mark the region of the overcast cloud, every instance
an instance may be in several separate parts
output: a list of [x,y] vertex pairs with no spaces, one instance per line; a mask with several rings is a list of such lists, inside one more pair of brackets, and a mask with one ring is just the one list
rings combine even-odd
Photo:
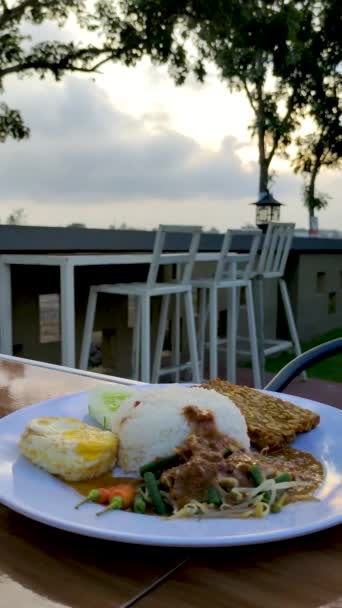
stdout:
[[[231,136],[224,137],[219,151],[207,149],[171,128],[166,112],[152,112],[141,118],[137,118],[116,109],[104,91],[90,80],[69,76],[61,83],[36,80],[12,81],[7,90],[6,100],[15,107],[20,108],[31,131],[30,140],[23,142],[8,142],[0,147],[0,204],[4,211],[20,206],[27,210],[30,223],[64,224],[70,221],[80,221],[79,212],[82,207],[83,219],[91,225],[107,225],[116,218],[132,224],[149,226],[178,215],[182,222],[193,221],[194,208],[199,221],[208,226],[221,226],[222,210],[228,209],[234,226],[253,220],[253,213],[246,203],[255,199],[257,188],[257,168],[255,164],[243,165],[238,154],[241,142]],[[300,203],[300,180],[288,172],[280,175],[276,181],[275,194],[288,205],[285,214],[303,225],[306,215]],[[328,174],[322,178],[322,189],[336,196],[342,185],[341,175]],[[342,227],[337,201],[331,204],[326,220],[331,227]]]

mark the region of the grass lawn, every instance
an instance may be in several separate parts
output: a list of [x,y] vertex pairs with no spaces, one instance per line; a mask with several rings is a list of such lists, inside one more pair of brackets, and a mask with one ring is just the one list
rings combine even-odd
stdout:
[[[311,367],[308,371],[308,376],[342,383],[342,354],[337,355],[329,358]],[[266,370],[270,372],[276,373],[292,359],[294,358],[294,354],[290,352],[283,352],[276,355],[266,358]],[[307,342],[302,343],[302,348],[304,352],[317,345],[338,337],[342,337],[342,328],[340,328],[329,332]]]

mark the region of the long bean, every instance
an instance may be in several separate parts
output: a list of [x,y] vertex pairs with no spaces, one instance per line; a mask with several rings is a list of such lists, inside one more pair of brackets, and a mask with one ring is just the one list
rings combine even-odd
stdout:
[[167,513],[167,509],[165,504],[159,491],[157,481],[154,475],[151,471],[147,471],[144,475],[145,484],[155,510],[157,514],[161,515],[165,515]]
[[275,482],[278,483],[290,481],[294,480],[291,474],[287,472],[281,472],[283,473],[279,473],[275,478]]
[[264,481],[264,477],[262,472],[258,465],[254,464],[253,464],[249,469],[248,473],[257,487],[258,486]]
[[163,471],[170,468],[174,467],[178,465],[182,462],[181,458],[175,454],[167,457],[152,461],[144,465],[140,469],[140,474],[143,478],[146,472],[152,472],[157,480],[159,479]]
[[219,492],[214,486],[210,486],[208,490],[208,503],[216,506],[220,506],[222,504],[222,500],[221,496]]
[[134,500],[133,507],[133,511],[136,513],[142,514],[145,513],[146,509],[146,503],[142,496],[138,495],[137,495]]

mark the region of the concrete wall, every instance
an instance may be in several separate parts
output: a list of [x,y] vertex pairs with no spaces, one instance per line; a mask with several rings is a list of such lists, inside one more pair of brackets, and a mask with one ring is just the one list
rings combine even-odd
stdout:
[[298,263],[296,271],[296,297],[295,301],[297,326],[301,339],[307,340],[333,329],[342,328],[342,253],[338,254],[303,254],[298,257]]

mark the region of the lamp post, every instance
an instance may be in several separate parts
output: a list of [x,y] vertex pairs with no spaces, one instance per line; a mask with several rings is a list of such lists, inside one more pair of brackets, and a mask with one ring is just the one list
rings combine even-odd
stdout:
[[280,208],[283,204],[278,201],[274,198],[272,194],[267,191],[260,194],[259,200],[251,204],[256,205],[256,225],[264,232],[266,232],[268,224],[271,222],[278,222],[280,219]]

